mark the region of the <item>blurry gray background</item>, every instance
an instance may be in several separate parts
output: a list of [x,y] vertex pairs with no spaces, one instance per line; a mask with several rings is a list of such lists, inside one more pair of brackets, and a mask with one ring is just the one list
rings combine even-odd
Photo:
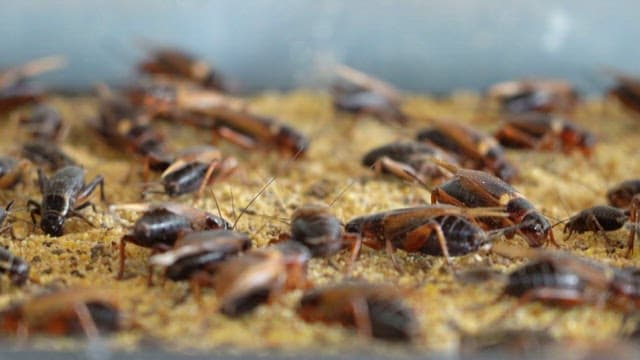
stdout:
[[212,62],[246,91],[268,88],[286,89],[299,86],[321,86],[326,83],[326,67],[334,62],[342,62],[385,79],[406,90],[444,92],[461,88],[481,89],[497,81],[528,76],[567,77],[589,92],[605,86],[608,78],[598,70],[605,65],[640,74],[638,36],[640,32],[640,2],[587,0],[567,2],[548,0],[527,1],[471,0],[361,0],[341,1],[253,0],[249,1],[199,0],[164,1],[150,0],[76,0],[22,1],[0,0],[0,67],[6,66],[49,54],[62,54],[69,58],[67,69],[41,77],[45,83],[60,88],[84,89],[104,80],[114,84],[128,82],[134,74],[131,66],[145,54],[139,44],[178,45]]

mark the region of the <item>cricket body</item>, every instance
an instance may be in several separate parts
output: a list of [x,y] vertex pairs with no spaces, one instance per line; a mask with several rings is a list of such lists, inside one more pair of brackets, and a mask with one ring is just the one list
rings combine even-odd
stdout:
[[22,286],[29,280],[30,266],[24,259],[14,255],[5,248],[0,247],[0,273],[3,273],[7,275],[12,285],[17,286]]
[[515,179],[517,172],[516,168],[509,162],[504,153],[502,146],[492,137],[469,126],[453,121],[437,120],[435,126],[426,129],[419,132],[417,136],[418,141],[431,143],[448,151],[458,155],[463,165],[476,169],[489,171],[503,180],[509,182]]
[[513,113],[526,113],[530,112],[553,113],[568,113],[574,110],[579,101],[579,96],[577,91],[573,85],[565,80],[557,79],[526,79],[515,81],[509,81],[496,84],[489,89],[487,93],[487,97],[498,102],[504,112]]
[[179,153],[175,160],[165,169],[161,176],[161,181],[167,194],[172,197],[197,191],[197,196],[200,197],[207,186],[217,179],[221,179],[230,176],[237,167],[237,160],[232,157],[224,157],[218,148],[211,146],[198,146],[185,149]]
[[350,89],[343,87],[334,86],[332,90],[334,108],[338,111],[355,114],[359,116],[372,116],[385,122],[403,124],[408,123],[408,117],[399,106],[383,96],[377,93],[369,91],[364,91],[357,89]]
[[640,282],[636,274],[633,270],[610,267],[594,261],[563,252],[553,252],[543,251],[534,255],[529,262],[509,274],[507,284],[503,291],[503,295],[518,297],[521,304],[531,301],[538,301],[563,306],[573,306],[582,304],[601,305],[608,305],[624,312],[636,311],[640,301]]
[[4,156],[0,156],[0,189],[10,189],[14,187],[21,181],[23,177],[30,165],[27,160],[19,160],[12,157]]
[[46,94],[42,88],[25,82],[20,82],[5,88],[0,87],[0,115],[10,112],[22,106],[23,106],[41,101],[45,98]]
[[438,204],[392,210],[354,218],[345,225],[345,232],[358,235],[358,241],[354,250],[354,258],[359,250],[360,242],[375,249],[381,249],[386,248],[390,253],[394,249],[399,248],[409,252],[418,252],[429,255],[450,257],[451,256],[461,256],[478,250],[490,243],[490,237],[469,218],[476,216],[507,216],[496,209],[466,209],[448,205]]
[[171,48],[157,48],[149,52],[149,59],[141,63],[138,68],[142,73],[150,74],[154,76],[159,75],[189,81],[200,86],[214,90],[225,91],[226,87],[223,77],[208,64],[179,49]]
[[565,153],[569,153],[575,150],[582,152],[586,157],[590,157],[597,141],[596,136],[592,133],[567,119],[546,114],[532,113],[509,117],[504,124],[495,135],[496,139],[505,147],[525,149],[533,149],[539,151],[561,151]]
[[0,114],[7,113],[21,106],[40,101],[45,97],[45,93],[42,88],[28,83],[28,79],[43,73],[57,69],[63,66],[65,62],[63,57],[51,56],[36,59],[22,65],[7,69],[0,70]]
[[177,240],[172,249],[160,254],[153,255],[150,259],[151,266],[161,266],[165,268],[165,276],[171,280],[176,281],[190,280],[192,291],[198,300],[201,286],[212,284],[213,274],[224,261],[245,251],[251,247],[251,240],[248,234],[225,229],[193,232]]
[[23,143],[22,156],[37,165],[49,169],[47,170],[56,171],[66,166],[77,165],[76,161],[74,160],[59,147],[56,143],[50,141],[37,140]]
[[426,183],[444,178],[448,174],[435,164],[431,160],[436,159],[455,165],[459,165],[457,157],[444,150],[437,146],[428,143],[404,141],[387,144],[373,149],[363,156],[362,165],[373,169],[377,173],[388,173],[405,180]]
[[306,321],[311,322],[337,323],[346,327],[355,328],[361,336],[397,342],[409,342],[418,334],[418,324],[413,310],[406,305],[403,300],[404,294],[394,286],[381,284],[372,284],[364,282],[345,282],[339,284],[311,290],[304,294],[300,301],[297,310],[298,315]]
[[143,113],[125,98],[115,95],[106,86],[102,86],[97,89],[100,97],[100,110],[95,127],[98,133],[113,147],[117,149],[126,149],[131,154],[142,157],[144,161],[144,177],[147,178],[149,171],[163,171],[174,160],[167,150],[165,134],[151,124],[151,118]]
[[[149,203],[116,205],[109,208],[113,210],[117,209],[143,212],[142,216],[136,221],[131,232],[122,237],[120,243],[120,265],[117,278],[122,279],[124,275],[126,255],[125,248],[127,243],[132,243],[138,246],[149,248],[155,253],[169,250],[179,238],[191,232],[196,231],[223,229],[230,229],[231,225],[225,219],[202,210],[178,203],[166,202],[153,204]],[[151,282],[151,271],[149,279]]]
[[291,230],[290,239],[306,246],[310,251],[313,257],[328,257],[338,252],[345,246],[344,235],[341,222],[330,210],[329,206],[322,204],[306,204],[298,208],[291,216]]
[[616,83],[612,88],[608,90],[607,95],[614,98],[620,102],[625,109],[636,115],[640,114],[640,78],[635,77],[615,71],[611,71]]
[[50,142],[56,142],[63,137],[67,129],[64,124],[61,114],[53,107],[46,105],[40,105],[35,108],[29,116],[24,116],[20,118],[20,125],[28,131],[33,139]]
[[51,293],[34,297],[19,304],[10,307],[0,312],[0,330],[5,333],[14,334],[19,337],[27,337],[33,334],[43,334],[55,336],[78,335],[83,333],[89,337],[96,337],[100,332],[109,333],[117,331],[124,327],[123,317],[119,309],[119,305],[112,292],[107,290],[83,288],[61,290]]
[[[608,282],[602,269],[595,268],[595,281],[572,268],[570,264],[565,264],[565,262],[576,260],[567,259],[543,258],[530,262],[510,273],[508,277],[508,282],[503,291],[505,295],[521,298],[525,301],[535,300],[567,306],[571,306],[584,303],[594,303],[604,299]],[[575,264],[583,266],[587,264]],[[601,272],[603,277],[600,279]]]
[[273,148],[282,154],[297,158],[303,156],[309,147],[309,139],[295,128],[289,125],[272,118],[248,112],[236,112],[225,110],[212,112],[215,117],[215,121],[213,126],[215,134],[238,145],[250,148],[262,147],[265,148]]
[[540,301],[556,305],[569,306],[588,304],[602,306],[607,305],[628,314],[637,310],[640,305],[640,271],[636,268],[621,268],[609,265],[584,257],[578,256],[568,252],[526,248],[501,244],[494,246],[493,252],[511,258],[527,258],[529,261],[509,274],[501,296],[519,297],[519,302],[507,314],[511,313],[516,307],[531,301]]
[[369,115],[386,122],[400,124],[406,124],[409,118],[402,110],[402,96],[400,92],[389,84],[362,72],[344,65],[337,65],[336,70],[340,81],[332,86],[333,105],[335,110],[360,115]]
[[634,197],[638,194],[640,194],[640,179],[634,179],[630,180],[626,180],[619,184],[608,190],[606,195],[608,200],[611,205],[620,208],[628,208],[632,203]]
[[614,275],[610,285],[610,292],[614,295],[610,297],[610,303],[615,307],[629,313],[637,311],[640,306],[640,269],[633,267],[629,268],[614,268]]
[[435,188],[430,195],[432,204],[441,203],[470,208],[483,207],[504,207],[510,217],[499,219],[478,219],[491,229],[502,228],[511,228],[516,231],[504,233],[510,238],[517,232],[523,236],[532,247],[538,247],[550,242],[557,247],[550,224],[546,217],[536,209],[534,205],[512,186],[492,175],[482,171],[463,169],[451,169],[455,174],[453,178]]
[[258,306],[277,297],[285,291],[298,288],[305,289],[310,285],[306,277],[307,265],[311,255],[308,249],[302,244],[291,241],[287,241],[265,248],[248,251],[242,256],[232,258],[222,264],[218,269],[214,278],[216,295],[220,304],[220,311],[227,316],[236,317],[250,312]]
[[215,135],[247,149],[253,149],[257,147],[273,148],[284,154],[303,156],[309,145],[308,138],[291,126],[272,118],[255,114],[248,110],[248,106],[244,100],[234,98],[216,92],[163,83],[152,83],[139,86],[131,92],[131,98],[133,102],[142,106],[159,115],[180,119],[193,125],[211,129]]
[[41,215],[40,226],[45,233],[52,236],[59,236],[63,235],[63,228],[66,218],[74,216],[79,218],[90,224],[92,224],[81,214],[78,211],[88,206],[92,206],[92,203],[87,200],[96,187],[100,186],[100,197],[103,202],[105,200],[104,191],[104,181],[101,175],[96,176],[90,183],[85,184],[85,172],[83,168],[76,166],[66,166],[54,173],[51,178],[47,178],[42,169],[38,169],[38,179],[40,190],[43,196],[41,204],[33,200],[28,200],[28,205],[31,209],[31,217],[35,224],[35,214]]
[[28,79],[44,73],[58,69],[64,66],[66,62],[64,58],[60,56],[49,56],[35,59],[21,65],[5,69],[0,69],[0,88],[8,87],[15,84],[23,82]]
[[595,206],[583,210],[572,216],[565,225],[563,232],[570,238],[574,233],[581,234],[587,232],[592,232],[597,233],[608,239],[606,232],[614,231],[622,228],[629,219],[630,214],[629,210],[625,210],[610,206]]

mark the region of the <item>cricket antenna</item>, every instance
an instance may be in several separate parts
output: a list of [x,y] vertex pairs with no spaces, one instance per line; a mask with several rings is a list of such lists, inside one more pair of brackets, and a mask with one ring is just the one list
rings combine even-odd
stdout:
[[215,194],[215,193],[211,187],[209,188],[215,204],[218,214],[218,216],[222,218],[223,217],[221,211],[221,207],[220,209],[219,203]]
[[351,179],[350,181],[338,194],[328,205],[330,207],[332,207],[336,202],[342,198],[348,189],[352,187],[355,183],[356,181],[355,179]]
[[407,175],[412,178],[420,185],[430,192],[433,192],[433,188],[430,186],[419,177],[414,171],[410,171],[405,169],[404,172]]
[[[11,200],[6,206],[4,210],[5,212],[6,218],[13,221],[19,221],[27,224],[31,224],[33,222],[32,221],[24,219],[13,214],[17,211],[26,211],[29,209],[26,207],[16,207],[15,204],[15,200]],[[0,227],[0,232],[2,232],[5,228],[6,227]]]
[[493,241],[504,235],[506,233],[510,231],[514,231],[518,230],[520,226],[518,225],[515,225],[507,227],[504,228],[491,230],[486,232],[487,236],[487,238],[491,241]]
[[14,204],[15,204],[15,200],[11,200],[7,205],[6,204],[5,211],[8,212],[12,209]]
[[[262,187],[259,191],[249,202],[244,208],[240,210],[240,214],[236,218],[232,227],[234,230],[236,225],[240,219],[246,212],[251,205],[261,196],[272,183],[276,180],[277,176],[272,176]],[[283,170],[287,169],[302,153],[305,149],[301,148],[286,162],[282,169]]]
[[233,224],[232,229],[235,229],[235,226],[237,222],[237,217],[236,213],[235,202],[233,194],[233,191],[231,187],[228,187],[229,191],[231,203],[232,213],[232,217],[235,219]]
[[[445,161],[434,156],[427,156],[425,157],[433,162],[439,167],[443,169],[452,174],[456,174],[460,168],[454,164]],[[433,187],[428,184],[414,172],[406,169],[404,171],[405,174],[416,181],[420,185],[430,192],[433,192]]]
[[273,215],[259,214],[252,210],[247,210],[246,209],[245,214],[252,216],[260,217],[265,219],[274,220],[282,223],[286,225],[291,225],[290,222],[285,219],[277,217],[278,216]]
[[244,208],[240,210],[240,214],[236,217],[236,219],[233,224],[232,228],[236,229],[235,228],[235,227],[241,217],[245,214],[247,210],[258,198],[263,193],[265,192],[269,185],[270,185],[275,181],[276,177],[272,176],[263,186],[259,191],[249,202]]
[[431,161],[432,161],[438,166],[454,174],[458,172],[461,168],[453,164],[442,160],[435,157],[430,157]]
[[551,224],[551,228],[553,228],[557,226],[558,225],[565,223],[571,219],[571,217],[569,217],[567,218],[558,220],[557,222],[552,225]]

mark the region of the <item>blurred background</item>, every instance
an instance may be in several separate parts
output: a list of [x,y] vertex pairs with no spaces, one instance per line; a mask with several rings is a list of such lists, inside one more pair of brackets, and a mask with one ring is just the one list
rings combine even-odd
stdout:
[[181,47],[213,63],[244,92],[269,88],[321,87],[326,85],[328,66],[336,62],[344,63],[389,81],[401,88],[412,91],[443,93],[462,88],[482,89],[498,81],[528,76],[563,77],[575,82],[583,91],[594,92],[608,85],[608,77],[599,70],[605,65],[633,73],[640,74],[640,51],[636,37],[640,32],[640,2],[584,0],[569,3],[552,0],[509,2],[497,0],[350,0],[299,1],[295,0],[210,1],[198,0],[163,1],[149,0],[71,0],[25,1],[0,0],[2,19],[0,23],[0,68],[45,55],[64,54],[69,60],[68,68],[42,76],[43,83],[61,89],[84,90],[100,80],[115,84],[127,82],[133,75],[133,64],[143,57],[145,46],[171,45]]

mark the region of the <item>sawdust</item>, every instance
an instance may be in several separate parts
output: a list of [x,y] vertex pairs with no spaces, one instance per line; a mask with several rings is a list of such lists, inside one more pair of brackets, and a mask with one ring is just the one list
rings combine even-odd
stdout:
[[[120,298],[122,310],[141,324],[142,328],[123,332],[109,341],[114,346],[127,349],[149,344],[173,350],[224,349],[301,351],[310,347],[331,353],[365,349],[389,353],[399,348],[357,338],[355,333],[337,326],[304,323],[293,311],[301,291],[290,292],[276,303],[259,307],[253,314],[232,320],[216,312],[217,301],[212,290],[204,290],[204,309],[199,308],[191,296],[180,303],[189,285],[167,281],[149,288],[146,283],[148,249],[128,245],[126,280],[116,281],[119,239],[128,229],[107,210],[107,205],[96,200],[97,214],[88,209],[83,213],[98,226],[93,228],[75,218],[67,221],[64,237],[51,238],[38,231],[23,240],[0,239],[3,245],[32,264],[32,270],[42,281],[111,288]],[[220,144],[224,152],[238,158],[242,166],[235,176],[212,187],[225,217],[232,220],[273,174],[281,174],[252,207],[256,213],[287,219],[296,207],[307,202],[332,202],[340,192],[349,187],[331,208],[343,222],[359,215],[428,202],[428,190],[390,177],[379,177],[360,165],[361,156],[370,149],[395,139],[412,138],[416,129],[429,125],[425,120],[416,120],[407,129],[389,126],[372,119],[333,114],[329,95],[306,90],[285,94],[267,93],[250,100],[255,111],[287,120],[313,139],[308,156],[283,170],[284,158],[262,151],[248,152],[227,144]],[[636,129],[638,122],[614,104],[609,104],[604,114],[601,101],[589,101],[574,114],[577,122],[596,132],[600,141],[591,161],[578,154],[570,155],[508,151],[508,157],[520,166],[522,180],[515,186],[554,222],[591,205],[605,204],[605,190],[620,181],[640,175]],[[387,281],[415,289],[406,299],[415,309],[422,329],[413,351],[455,351],[459,334],[453,323],[469,332],[481,332],[516,302],[511,299],[496,300],[501,290],[501,283],[460,284],[447,273],[443,259],[398,251],[398,260],[405,272],[398,274],[385,252],[365,249],[353,274],[373,282]],[[63,148],[87,169],[87,179],[103,174],[109,203],[139,202],[140,177],[123,183],[132,161],[126,154],[108,146],[92,131],[88,122],[96,113],[95,99],[88,97],[52,98],[51,103],[60,109],[72,128]],[[517,328],[548,329],[558,339],[607,340],[620,334],[623,316],[611,310],[584,306],[564,310],[533,303],[517,309],[502,325]],[[474,94],[460,93],[444,100],[411,95],[404,109],[418,119],[434,116],[449,116],[491,132],[499,125],[493,118],[476,114],[478,99]],[[618,247],[610,254],[603,239],[587,234],[564,241],[560,226],[554,231],[563,248],[616,265],[638,265],[638,257],[625,260],[623,246],[628,230],[621,230],[610,235]],[[257,247],[266,246],[272,238],[288,230],[285,223],[245,214],[236,227],[251,234]],[[312,259],[309,277],[318,285],[340,281],[344,277],[348,256],[346,251],[329,259]],[[453,260],[461,268],[492,266],[504,272],[520,263],[487,254],[474,254]],[[208,143],[210,135],[196,129],[163,124],[171,132],[170,144],[175,150],[186,144]],[[19,131],[15,114],[3,122],[0,138],[5,154],[16,150],[27,135]],[[15,191],[2,191],[5,202],[15,198],[21,206],[28,198],[41,199],[33,178]],[[34,291],[32,286],[16,290],[5,285],[0,296],[0,307],[21,299]],[[214,199],[209,194],[200,200],[185,195],[181,201],[215,212]],[[66,341],[43,339],[41,345],[50,349],[74,347]],[[17,222],[17,233],[29,234],[29,226]],[[119,214],[131,224],[135,219],[135,214]],[[16,216],[29,219],[24,207]],[[512,242],[525,245],[521,238]]]

